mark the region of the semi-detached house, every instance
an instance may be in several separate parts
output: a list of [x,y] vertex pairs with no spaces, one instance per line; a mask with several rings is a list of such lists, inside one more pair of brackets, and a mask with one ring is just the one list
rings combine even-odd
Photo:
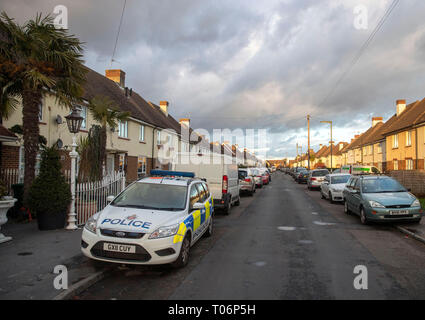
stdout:
[[[125,72],[121,70],[106,70],[104,76],[88,68],[86,83],[84,87],[84,103],[78,106],[84,119],[78,136],[86,136],[92,125],[97,124],[87,109],[88,101],[96,96],[105,96],[111,99],[120,110],[130,112],[129,120],[119,124],[115,130],[108,129],[107,138],[107,171],[125,170],[128,181],[133,181],[144,174],[148,174],[152,168],[169,168],[158,161],[158,155],[166,142],[173,146],[171,151],[181,151],[185,152],[190,150],[189,135],[182,136],[181,124],[170,115],[169,110],[170,106],[167,101],[161,101],[158,105],[148,101],[135,91],[126,87],[125,80]],[[61,160],[64,169],[70,169],[70,161],[69,154],[72,137],[63,118],[70,113],[69,109],[58,104],[53,92],[45,92],[40,108],[39,119],[40,134],[46,138],[48,147],[58,143],[62,146],[61,151]],[[0,168],[17,169],[24,170],[24,152],[22,139],[2,141]],[[20,107],[7,119],[3,119],[3,128],[10,128],[17,124],[22,124],[22,107]],[[182,123],[186,125],[191,132],[188,119],[182,119]]]

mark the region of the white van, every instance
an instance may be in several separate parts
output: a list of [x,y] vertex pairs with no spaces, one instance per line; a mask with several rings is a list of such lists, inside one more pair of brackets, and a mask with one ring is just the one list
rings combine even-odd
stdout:
[[380,172],[380,170],[374,166],[353,165],[352,165],[345,165],[341,167],[340,172],[341,173],[347,173],[355,175],[356,174],[379,174]]
[[223,209],[225,214],[229,214],[233,204],[237,206],[240,204],[238,168],[234,158],[228,155],[223,155],[211,153],[210,155],[189,153],[177,153],[172,162],[172,170],[194,172],[197,178],[206,179],[212,195],[215,208]]

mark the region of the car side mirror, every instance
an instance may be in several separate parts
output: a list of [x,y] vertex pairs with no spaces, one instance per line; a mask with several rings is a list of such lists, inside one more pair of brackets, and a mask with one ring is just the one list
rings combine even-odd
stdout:
[[194,204],[193,204],[191,208],[191,210],[200,210],[204,208],[204,204],[199,202],[198,202]]
[[115,197],[116,196],[110,195],[106,198],[107,203],[109,203],[113,201]]
[[411,192],[411,188],[408,188],[407,191],[410,192]]

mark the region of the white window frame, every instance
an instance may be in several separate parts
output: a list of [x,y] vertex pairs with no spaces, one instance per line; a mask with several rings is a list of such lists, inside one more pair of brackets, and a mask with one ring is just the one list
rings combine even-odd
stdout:
[[411,137],[412,135],[410,130],[406,132],[406,146],[411,146]]
[[144,125],[140,125],[139,136],[139,141],[144,142],[145,140],[145,127]]
[[413,159],[406,159],[406,170],[413,170]]
[[[137,171],[138,177],[142,177],[141,176],[146,174],[147,162],[147,157],[143,156],[138,156],[138,162]],[[141,165],[142,170],[139,173],[139,167],[140,163]]]
[[398,134],[394,134],[392,140],[393,144],[393,148],[398,148]]
[[157,145],[161,145],[161,132],[159,129],[157,132]]
[[399,160],[395,159],[394,158],[393,163],[394,170],[398,170],[398,161]]
[[122,138],[128,138],[128,121],[119,121],[118,124],[118,136]]
[[87,107],[85,106],[78,106],[78,107],[80,110],[80,114],[83,118],[83,120],[81,124],[81,128],[83,129],[87,129]]

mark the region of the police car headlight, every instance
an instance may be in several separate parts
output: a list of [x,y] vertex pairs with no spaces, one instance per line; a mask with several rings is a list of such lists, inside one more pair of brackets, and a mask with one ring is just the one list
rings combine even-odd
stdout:
[[411,205],[411,207],[420,207],[421,205],[419,200],[417,198]]
[[93,233],[96,233],[96,229],[97,221],[94,217],[90,217],[86,223],[85,225],[85,229]]
[[175,224],[177,225],[167,226],[161,227],[154,231],[149,237],[149,239],[155,239],[167,237],[175,235],[177,233],[179,226],[179,224]]

